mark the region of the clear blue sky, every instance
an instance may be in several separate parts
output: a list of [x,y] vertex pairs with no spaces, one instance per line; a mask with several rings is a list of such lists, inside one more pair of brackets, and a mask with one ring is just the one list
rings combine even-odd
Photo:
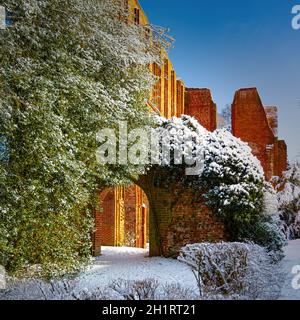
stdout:
[[188,87],[206,87],[211,89],[214,99],[220,110],[227,104],[232,102],[234,93],[237,89],[244,87],[257,87],[265,106],[277,106],[279,110],[279,137],[287,141],[290,161],[293,161],[300,152],[300,30],[296,31],[291,26],[292,16],[291,12],[293,5],[300,4],[300,0],[155,0],[139,0],[142,6],[150,19],[151,23],[170,28],[170,33],[175,39],[174,48],[169,52],[178,76],[182,78]]

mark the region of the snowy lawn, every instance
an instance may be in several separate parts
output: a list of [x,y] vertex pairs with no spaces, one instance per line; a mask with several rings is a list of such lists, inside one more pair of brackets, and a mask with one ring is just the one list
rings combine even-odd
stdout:
[[280,300],[300,300],[300,288],[299,290],[295,290],[292,286],[292,282],[293,278],[297,275],[291,273],[294,266],[299,265],[300,265],[300,240],[293,240],[295,241],[290,241],[289,245],[285,248],[285,255],[286,255],[283,261],[283,265],[285,274],[286,276],[286,280],[282,290]]
[[119,278],[129,280],[142,280],[148,278],[152,278],[157,280],[161,283],[178,283],[183,287],[191,289],[198,292],[196,280],[190,268],[185,264],[174,259],[169,259],[158,257],[148,257],[148,252],[146,249],[142,249],[123,247],[102,247],[102,255],[96,259],[93,265],[84,273],[77,278],[79,282],[79,289],[85,289],[90,290],[110,284],[114,280]]

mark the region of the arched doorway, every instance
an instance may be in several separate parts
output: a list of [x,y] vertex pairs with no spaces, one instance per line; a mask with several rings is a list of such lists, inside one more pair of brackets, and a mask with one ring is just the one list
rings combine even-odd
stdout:
[[94,235],[94,255],[100,255],[101,246],[132,246],[144,249],[149,241],[149,256],[177,257],[181,248],[189,243],[210,242],[226,241],[228,237],[224,223],[215,216],[205,202],[201,194],[196,195],[193,189],[181,184],[179,179],[168,180],[169,174],[167,170],[158,167],[152,169],[145,175],[133,181],[137,184],[129,187],[119,187],[105,190],[99,196],[99,202],[102,208],[100,212],[96,212],[95,216],[96,226],[96,231]]
[[93,255],[98,256],[101,252],[101,246],[124,246],[140,248],[146,248],[147,246],[149,234],[149,205],[148,200],[144,192],[136,185],[132,185],[124,187],[122,186],[106,189],[98,194],[98,208],[95,212],[95,231],[93,235]]

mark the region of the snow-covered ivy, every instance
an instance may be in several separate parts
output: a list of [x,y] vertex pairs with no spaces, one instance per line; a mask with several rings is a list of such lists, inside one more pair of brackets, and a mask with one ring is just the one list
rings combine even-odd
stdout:
[[280,217],[283,223],[283,226],[286,237],[289,240],[300,239],[300,163],[295,163],[284,173],[283,178],[280,179],[277,186]]
[[[194,118],[184,115],[180,118],[165,119],[161,117],[157,119],[158,126],[156,130],[157,134],[161,136],[161,146],[170,145],[171,162],[166,157],[162,147],[160,156],[161,164],[167,173],[163,175],[160,184],[168,188],[171,183],[179,183],[185,188],[192,188],[196,197],[203,196],[206,203],[217,217],[223,221],[231,240],[236,241],[252,241],[275,251],[281,248],[285,243],[281,231],[277,211],[277,202],[274,204],[274,191],[271,186],[265,182],[263,170],[259,161],[252,153],[251,148],[245,143],[232,135],[229,131],[222,129],[211,132],[205,130]],[[197,160],[202,163],[201,168],[197,175],[190,176],[185,174],[185,167]],[[151,170],[161,170],[161,166],[152,165]],[[186,160],[178,163],[178,153]],[[188,147],[189,153],[185,153],[187,144],[191,144],[192,148]]]
[[149,122],[149,114],[146,104],[154,80],[148,65],[155,61],[159,63],[160,44],[152,45],[147,29],[127,22],[127,12],[123,0],[68,0],[64,1],[52,0],[1,0],[0,4],[13,14],[13,24],[0,32],[0,183],[0,262],[10,271],[19,270],[29,264],[41,264],[48,273],[62,273],[72,270],[82,260],[86,260],[90,252],[90,236],[93,226],[91,215],[93,193],[107,185],[119,184],[130,174],[134,173],[137,168],[129,166],[113,168],[98,165],[95,154],[97,147],[96,134],[101,128],[115,128],[119,120],[126,120],[130,129]]

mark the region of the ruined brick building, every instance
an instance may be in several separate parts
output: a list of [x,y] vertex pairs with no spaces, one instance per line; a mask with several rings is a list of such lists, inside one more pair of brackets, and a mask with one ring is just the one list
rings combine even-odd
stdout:
[[[239,89],[235,94],[232,106],[232,131],[233,135],[240,138],[251,146],[254,155],[260,160],[267,180],[274,176],[280,176],[287,166],[287,148],[284,140],[278,140],[277,133],[277,107],[264,107],[256,88]],[[142,248],[146,247],[148,236],[148,221],[149,204],[143,191],[136,184],[128,187],[119,187],[105,190],[97,196],[103,210],[95,213],[96,230],[93,239],[94,255],[100,254],[101,245],[116,246],[129,245]],[[162,116],[169,118],[173,116],[179,116],[187,114],[196,118],[202,126],[211,131],[217,129],[217,107],[213,100],[212,95],[209,89],[191,88],[186,88],[183,81],[178,80],[170,59],[165,54],[163,66],[152,65],[151,70],[159,79],[152,92],[150,103],[156,106]],[[127,1],[131,17],[134,22],[140,24],[148,24],[147,18],[137,0]],[[209,225],[214,223],[209,215],[205,213],[204,217],[212,236],[217,232],[222,233],[222,226],[215,225],[212,229]],[[178,219],[184,220],[182,206],[179,210]],[[195,232],[194,238],[202,241],[200,233]],[[175,233],[179,231],[173,226]],[[189,237],[182,235],[188,241]],[[185,239],[181,239],[183,244]]]

